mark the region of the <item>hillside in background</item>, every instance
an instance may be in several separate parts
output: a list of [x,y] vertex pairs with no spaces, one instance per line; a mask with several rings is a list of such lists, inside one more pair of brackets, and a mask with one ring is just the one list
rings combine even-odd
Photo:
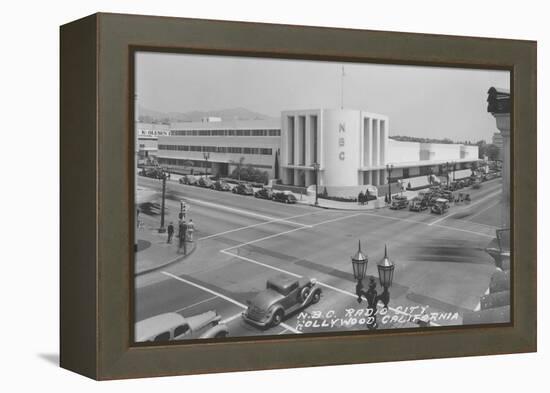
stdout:
[[207,117],[219,117],[223,120],[261,120],[270,119],[271,117],[260,113],[254,112],[244,108],[231,108],[218,110],[206,111],[173,112],[161,112],[142,107],[139,107],[139,120],[143,122],[161,123],[182,122],[192,122],[201,121],[202,118]]

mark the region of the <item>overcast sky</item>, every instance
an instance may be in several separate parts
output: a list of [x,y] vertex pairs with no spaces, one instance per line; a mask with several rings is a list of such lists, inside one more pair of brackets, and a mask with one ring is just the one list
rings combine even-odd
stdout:
[[387,115],[390,120],[390,135],[403,135],[476,141],[482,139],[489,141],[496,130],[495,120],[486,110],[487,90],[492,86],[509,88],[509,73],[505,71],[460,69],[452,68],[341,63],[309,61],[141,52],[136,55],[136,90],[139,106],[164,112],[186,112],[194,110],[206,111],[241,107],[270,116],[279,117],[282,110],[325,108],[340,108],[341,102],[342,64],[345,68],[344,87],[344,108],[359,109]]

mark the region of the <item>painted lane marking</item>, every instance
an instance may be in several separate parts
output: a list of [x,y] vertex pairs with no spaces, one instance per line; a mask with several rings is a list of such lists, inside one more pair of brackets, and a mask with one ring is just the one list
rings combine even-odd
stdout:
[[[245,309],[249,308],[246,305],[220,293],[190,281],[182,278],[166,271],[162,271],[161,273],[167,276],[190,285],[207,292],[212,294],[229,302],[241,308]],[[291,331],[296,334],[300,334],[303,333],[299,331],[284,323],[282,323],[279,325]]]
[[283,269],[278,268],[271,265],[267,264],[236,254],[230,252],[226,250],[221,250],[221,254],[222,253],[231,257],[236,257],[245,261],[259,265],[267,268],[273,270],[292,276],[297,278],[301,278],[303,276],[288,271]]
[[477,235],[489,237],[494,238],[494,235],[488,235],[482,232],[480,232],[464,229],[435,224],[430,224],[422,221],[418,221],[414,220],[382,215],[373,213],[362,213],[363,215],[382,218],[389,220],[399,221],[428,226],[434,226],[457,231],[465,232]]
[[495,238],[496,234],[488,234],[481,232],[465,229],[453,227],[445,226],[447,225],[434,224],[433,226],[441,228],[469,233],[478,236],[482,236],[490,238]]
[[199,199],[185,197],[182,199],[188,202],[192,202],[198,204],[212,207],[220,209],[234,212],[238,214],[259,218],[270,221],[276,220],[277,221],[289,223],[289,224],[302,227],[310,227],[307,225],[291,221],[289,221],[285,218],[280,218],[268,216],[244,210],[222,205],[216,203],[203,201]]
[[175,312],[180,312],[207,302],[217,298],[217,296],[213,296],[203,300],[187,306],[174,311]]
[[469,209],[474,206],[483,202],[488,199],[493,197],[501,193],[501,191],[497,191],[486,196],[473,203],[469,204],[469,205],[462,208],[446,215],[429,223],[430,226],[442,221],[459,213]]
[[229,323],[234,320],[241,317],[242,316],[242,312],[241,314],[240,312],[232,316],[221,321],[220,323],[225,324]]
[[273,223],[278,222],[286,222],[286,220],[302,217],[315,214],[318,212],[312,213],[307,213],[294,216],[271,220],[242,227],[206,236],[200,238],[197,240],[204,240],[212,238],[231,233],[243,230]]
[[305,227],[295,228],[291,230],[285,231],[264,237],[260,238],[247,242],[241,243],[237,245],[229,247],[221,251],[221,252],[229,250],[238,248],[243,246],[252,244],[266,240],[283,235],[305,229],[309,229],[314,227],[328,223],[342,220],[358,216],[364,213],[356,213],[358,214],[348,215],[325,221],[313,224],[309,226]]
[[[479,211],[473,215],[469,216],[470,221],[472,218],[477,216],[493,207],[499,204],[501,202],[499,201],[496,202],[483,209]],[[482,225],[484,225],[483,223]]]

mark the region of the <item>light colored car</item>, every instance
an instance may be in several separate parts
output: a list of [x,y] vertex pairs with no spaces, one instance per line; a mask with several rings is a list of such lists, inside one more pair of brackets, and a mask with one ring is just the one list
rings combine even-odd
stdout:
[[135,323],[135,338],[136,342],[162,342],[178,340],[183,340],[199,338],[222,338],[227,336],[229,332],[226,325],[220,323],[221,317],[214,311],[208,311],[204,313],[186,318],[179,314],[173,312],[161,314]]
[[277,326],[283,321],[285,317],[295,312],[312,304],[319,302],[322,292],[315,279],[302,278],[298,279],[291,277],[279,276],[267,281],[266,289],[260,292],[252,299],[248,301],[248,308],[242,315],[245,321],[254,325],[262,327]]

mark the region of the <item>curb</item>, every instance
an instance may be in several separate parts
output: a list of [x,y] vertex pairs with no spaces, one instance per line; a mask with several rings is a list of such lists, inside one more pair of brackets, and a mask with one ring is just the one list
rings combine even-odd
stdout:
[[174,264],[183,260],[190,256],[195,251],[197,247],[196,245],[196,241],[190,243],[194,244],[193,245],[192,249],[185,255],[181,255],[174,258],[157,266],[146,269],[143,270],[135,273],[134,276],[138,276],[155,271],[156,270],[164,268],[170,265]]
[[329,207],[325,206],[317,205],[310,203],[299,203],[299,204],[313,207],[328,210],[344,211],[357,212],[366,212],[374,210],[378,210],[388,207],[386,206],[381,206],[370,209],[349,209],[333,207]]

